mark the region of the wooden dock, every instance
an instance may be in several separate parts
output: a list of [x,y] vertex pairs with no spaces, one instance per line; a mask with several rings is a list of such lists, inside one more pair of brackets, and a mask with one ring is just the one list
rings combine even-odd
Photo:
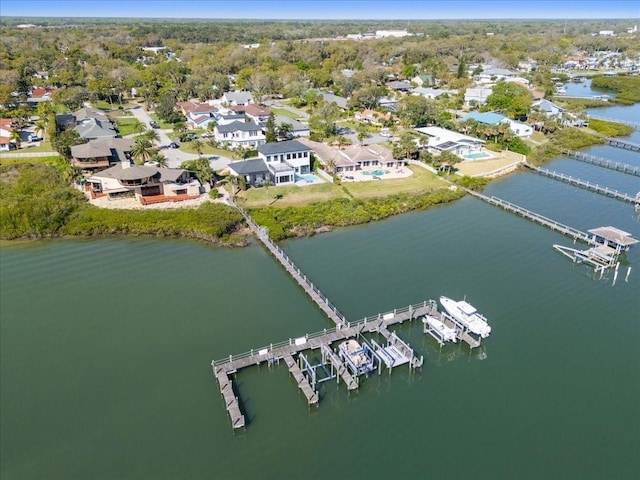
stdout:
[[527,163],[522,164],[527,168],[539,174],[585,189],[592,191],[596,193],[617,199],[629,203],[636,204],[636,197],[605,187],[589,182],[584,181],[573,177],[531,165]]
[[505,210],[515,214],[565,235],[569,236],[575,240],[579,240],[590,245],[596,245],[594,238],[587,233],[566,225],[523,208],[494,196],[490,197],[469,189],[464,189],[467,193],[488,203],[499,207]]
[[608,145],[623,149],[638,152],[640,151],[640,144],[638,144],[624,140],[621,140],[613,138],[606,137],[602,137],[607,145]]
[[348,369],[339,357],[327,344],[321,345],[321,350],[324,358],[329,360],[329,361],[337,373],[339,378],[342,378],[348,390],[354,390],[358,388],[358,382],[357,377],[352,376]]
[[566,149],[562,149],[561,152],[565,155],[577,160],[604,168],[610,169],[622,173],[635,176],[640,176],[640,167],[623,164],[606,159],[581,152]]
[[422,357],[418,358],[410,347],[393,333],[388,330],[389,326],[416,320],[432,310],[433,306],[430,302],[424,302],[388,312],[364,318],[355,322],[340,323],[334,327],[281,342],[275,343],[240,354],[212,361],[212,367],[234,429],[244,427],[244,418],[240,410],[238,400],[233,393],[228,376],[243,368],[265,363],[270,365],[284,359],[290,371],[310,404],[318,401],[317,395],[300,369],[295,363],[293,356],[306,350],[320,349],[326,355],[337,372],[350,390],[358,388],[357,379],[352,376],[338,356],[329,348],[332,343],[358,337],[364,333],[380,333],[388,339],[394,339],[394,344],[408,356],[410,353],[409,362],[411,368],[419,368],[423,363]]
[[332,321],[337,325],[343,325],[347,322],[345,318],[329,300],[306,276],[282,250],[269,239],[267,231],[255,224],[249,215],[245,212],[239,206],[235,205],[244,217],[247,223],[257,237],[287,271],[291,276],[303,289],[328,317]]
[[245,427],[245,420],[244,416],[241,412],[238,399],[233,391],[232,382],[228,377],[227,373],[224,369],[213,366],[213,370],[219,386],[222,397],[225,401],[225,405],[231,419],[233,429]]
[[299,388],[305,396],[309,405],[318,403],[319,398],[317,392],[314,391],[309,382],[292,356],[287,354],[283,356],[285,362],[290,372],[296,381]]

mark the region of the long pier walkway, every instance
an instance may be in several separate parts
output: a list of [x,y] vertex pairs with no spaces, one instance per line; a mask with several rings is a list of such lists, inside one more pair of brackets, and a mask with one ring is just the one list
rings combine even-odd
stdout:
[[329,300],[306,276],[282,250],[270,240],[266,231],[258,226],[244,210],[237,205],[234,205],[241,213],[249,226],[259,239],[282,265],[286,270],[328,317],[331,320],[337,325],[346,325],[346,319]]
[[607,136],[597,135],[604,140],[605,144],[615,147],[627,150],[638,152],[640,151],[640,144],[634,143],[626,140],[622,140],[614,138],[606,137]]
[[561,152],[565,155],[577,160],[613,170],[626,174],[636,176],[640,176],[640,167],[636,166],[631,166],[627,164],[623,164],[606,159],[581,152],[567,149],[562,149]]
[[636,197],[605,187],[589,182],[584,181],[576,178],[549,170],[536,167],[527,163],[522,164],[527,168],[539,174],[582,188],[629,203],[636,204]]
[[514,204],[493,196],[490,197],[475,191],[468,189],[464,189],[467,193],[488,203],[499,207],[505,210],[525,218],[555,231],[571,237],[575,240],[579,240],[591,245],[596,245],[595,239],[587,233],[561,223],[547,217],[543,216]]

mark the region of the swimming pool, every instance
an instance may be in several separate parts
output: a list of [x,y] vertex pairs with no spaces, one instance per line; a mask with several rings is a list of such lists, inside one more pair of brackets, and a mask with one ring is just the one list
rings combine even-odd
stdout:
[[472,153],[464,155],[463,154],[463,158],[470,160],[475,160],[491,158],[492,156],[486,153],[482,152],[478,152],[476,153]]
[[364,175],[368,175],[381,176],[385,174],[389,173],[389,170],[381,170],[377,169],[379,170],[367,171],[362,171],[363,176]]
[[321,179],[317,176],[313,174],[304,174],[300,175],[296,174],[295,177],[295,181],[296,183],[305,184],[322,183],[324,181]]

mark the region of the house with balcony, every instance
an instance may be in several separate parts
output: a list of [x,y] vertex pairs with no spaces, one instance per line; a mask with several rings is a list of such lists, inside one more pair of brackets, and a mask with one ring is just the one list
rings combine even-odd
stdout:
[[91,173],[106,169],[113,165],[130,161],[130,153],[135,140],[128,138],[111,138],[107,139],[102,139],[90,140],[89,142],[71,147],[71,164],[75,167],[80,168],[85,173]]
[[235,121],[228,124],[219,124],[215,126],[213,131],[215,140],[222,146],[230,149],[234,149],[240,147],[254,149],[265,143],[266,139],[262,127],[252,122],[243,122]]
[[181,102],[177,104],[178,110],[185,116],[186,122],[189,128],[201,128],[206,129],[209,123],[216,121],[215,117],[218,112],[218,108],[208,103],[200,103],[192,100],[192,101]]
[[282,184],[288,182],[293,183],[295,180],[295,174],[302,175],[311,173],[311,149],[307,146],[295,140],[266,143],[258,147],[258,156],[265,161],[266,165],[271,169],[274,177],[274,184]]
[[135,196],[144,204],[156,201],[173,201],[199,197],[201,186],[200,182],[192,177],[186,170],[151,166],[139,166],[133,165],[129,162],[121,162],[108,169],[95,173],[87,178],[87,185],[92,196],[107,196],[112,199]]

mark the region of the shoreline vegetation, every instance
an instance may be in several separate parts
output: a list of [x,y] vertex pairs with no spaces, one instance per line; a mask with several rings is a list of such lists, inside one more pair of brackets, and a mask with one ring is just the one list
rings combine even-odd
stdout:
[[[54,157],[32,159],[13,159],[0,167],[0,240],[39,239],[68,236],[89,237],[104,235],[121,235],[169,237],[179,237],[203,240],[224,247],[241,247],[248,244],[246,226],[240,213],[229,205],[206,203],[195,209],[155,210],[135,210],[101,209],[87,203],[84,195],[70,185],[65,163]],[[421,191],[399,193],[368,198],[339,198],[293,206],[245,207],[255,222],[266,227],[272,240],[277,241],[329,231],[335,227],[361,225],[411,211],[422,210],[454,201],[466,195],[462,189],[456,189],[453,184],[480,190],[488,183],[488,179],[448,175],[449,185]],[[540,165],[560,155],[562,149],[576,150],[605,142],[600,136],[621,136],[630,134],[633,128],[619,123],[592,119],[589,129],[563,128],[554,133],[547,142],[532,149],[526,161],[534,165]]]

